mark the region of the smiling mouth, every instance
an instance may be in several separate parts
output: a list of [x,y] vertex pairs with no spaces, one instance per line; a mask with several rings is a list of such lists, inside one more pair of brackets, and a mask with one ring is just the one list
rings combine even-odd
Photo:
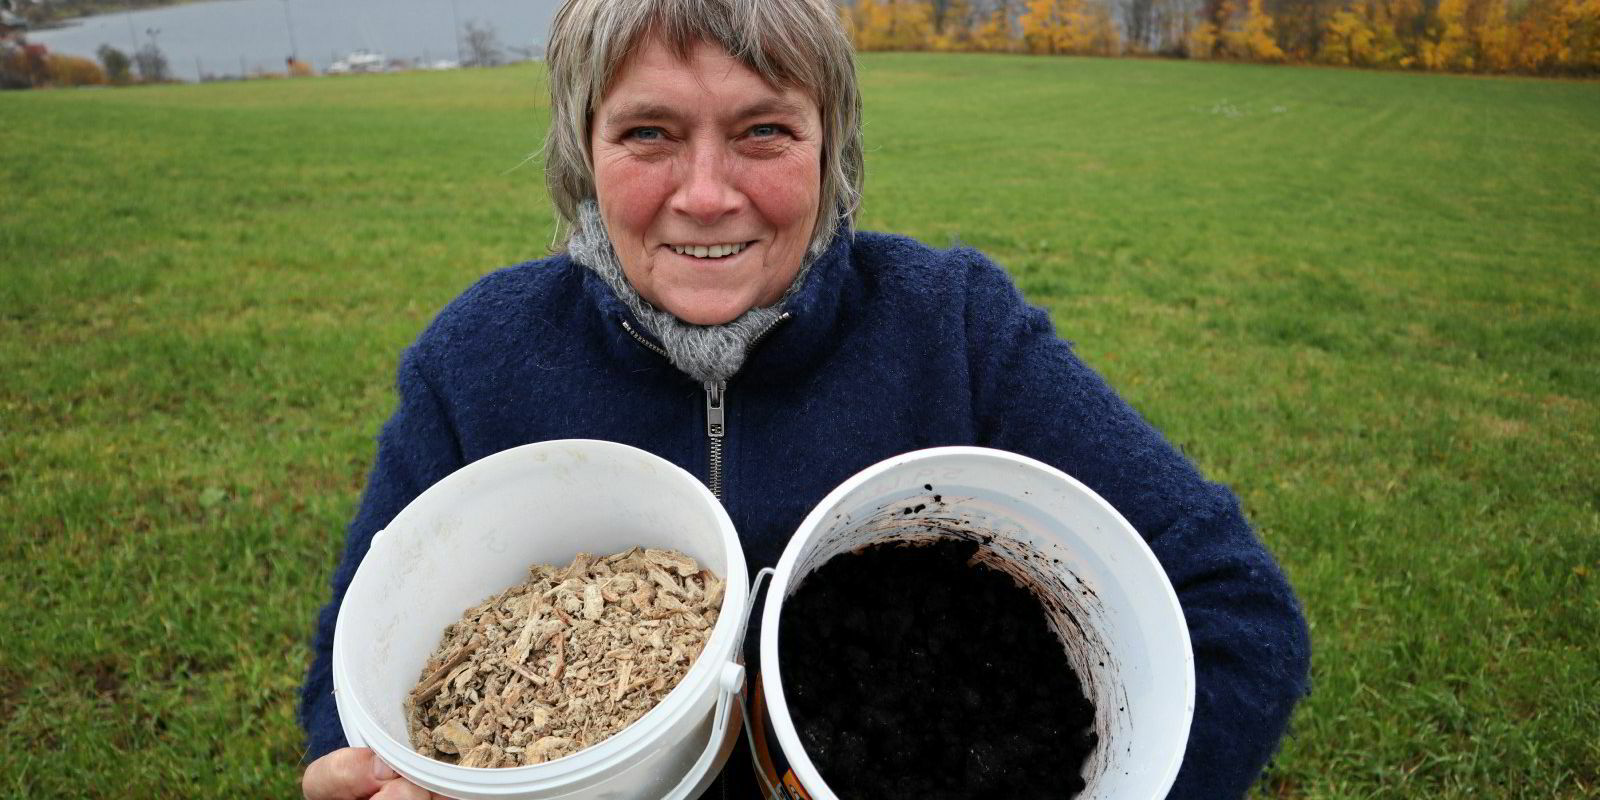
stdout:
[[733,243],[706,245],[667,245],[675,253],[701,259],[721,258],[736,255],[754,242],[738,242]]

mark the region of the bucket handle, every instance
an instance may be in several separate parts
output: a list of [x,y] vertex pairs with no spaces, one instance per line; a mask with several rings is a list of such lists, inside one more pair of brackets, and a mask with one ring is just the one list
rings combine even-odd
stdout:
[[744,666],[736,662],[725,663],[718,677],[718,697],[708,744],[696,762],[677,786],[664,796],[662,800],[686,800],[708,771],[721,749],[732,714],[733,698],[738,695],[744,682]]
[[[754,772],[764,792],[761,800],[782,800],[785,796],[770,780],[761,765],[758,748],[755,743],[752,726],[753,722],[748,701],[748,691],[741,689],[738,699],[743,716],[745,738],[752,762]],[[767,567],[758,572],[752,586],[749,607],[746,614],[747,626],[749,617],[754,614],[763,583],[777,574],[775,569]]]
[[[712,729],[707,748],[682,780],[663,800],[684,800],[708,770],[720,749],[731,715],[733,703],[737,702],[742,713],[741,724],[750,719],[746,699],[744,666],[736,661],[724,665],[719,681],[719,693]],[[764,568],[758,572],[752,586],[744,617],[745,624],[739,628],[738,641],[742,649],[745,631],[764,582],[775,575],[773,568]],[[768,797],[777,797],[774,791],[761,773],[762,783],[768,786]],[[745,724],[746,738],[754,752],[753,740],[749,738],[749,726]]]

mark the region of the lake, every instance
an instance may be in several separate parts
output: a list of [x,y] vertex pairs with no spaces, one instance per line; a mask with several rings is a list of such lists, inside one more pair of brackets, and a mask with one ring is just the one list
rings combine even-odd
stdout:
[[223,0],[95,16],[70,21],[66,27],[31,32],[28,38],[57,52],[94,58],[97,47],[107,43],[128,53],[154,40],[166,55],[176,76],[195,81],[203,74],[230,76],[261,71],[284,72],[286,57],[293,53],[320,71],[357,48],[380,52],[393,59],[457,60],[457,19],[463,29],[469,23],[492,26],[507,57],[520,58],[511,48],[534,48],[540,53],[559,0]]

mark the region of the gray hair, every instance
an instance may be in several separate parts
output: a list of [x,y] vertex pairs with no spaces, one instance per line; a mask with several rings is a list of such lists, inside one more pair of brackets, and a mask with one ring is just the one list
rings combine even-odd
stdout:
[[567,0],[554,17],[546,50],[552,118],[544,152],[547,186],[558,212],[570,232],[579,222],[579,203],[596,196],[589,146],[591,118],[621,65],[646,35],[654,35],[685,60],[696,43],[715,43],[773,86],[798,88],[812,93],[819,106],[823,130],[820,204],[809,253],[821,252],[840,223],[852,227],[864,177],[860,98],[851,46],[831,0]]

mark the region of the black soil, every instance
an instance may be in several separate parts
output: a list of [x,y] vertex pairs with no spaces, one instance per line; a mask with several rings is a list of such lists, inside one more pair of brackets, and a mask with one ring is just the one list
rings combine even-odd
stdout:
[[807,752],[831,789],[844,800],[1067,798],[1083,789],[1082,765],[1097,743],[1093,710],[1039,601],[1004,573],[968,562],[978,547],[972,542],[944,538],[926,546],[884,545],[832,559],[808,577],[783,607],[780,647],[785,698]]

